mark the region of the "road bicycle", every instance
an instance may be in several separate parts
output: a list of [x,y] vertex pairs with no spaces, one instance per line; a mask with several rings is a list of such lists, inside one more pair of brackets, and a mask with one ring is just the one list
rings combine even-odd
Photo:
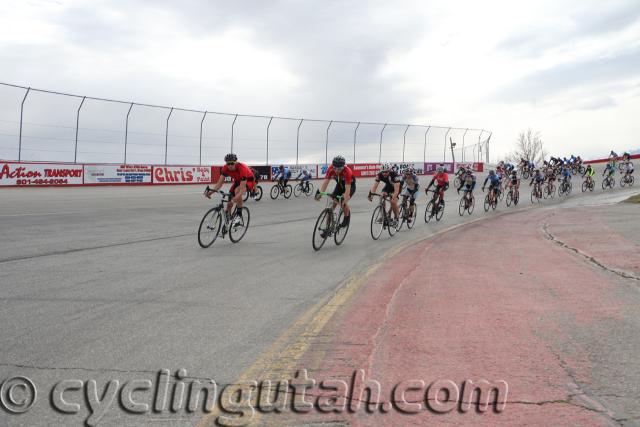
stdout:
[[[263,195],[263,190],[261,186],[257,185],[255,188],[255,198],[253,198],[253,200],[258,201],[260,201]],[[244,195],[243,197],[243,201],[247,201],[249,199],[250,195],[250,191],[246,190]]]
[[410,200],[410,196],[404,195],[402,197],[402,202],[400,208],[400,223],[398,229],[401,230],[405,223],[408,229],[412,229],[415,224],[417,215],[417,211],[418,207],[414,202],[411,214],[410,215],[411,207]]
[[314,185],[310,181],[306,181],[307,185],[306,186],[304,182],[298,182],[295,186],[293,190],[294,195],[295,197],[299,197],[303,194],[308,197],[312,195],[314,190]]
[[582,192],[586,192],[587,190],[592,191],[594,190],[595,182],[593,178],[591,177],[586,177],[582,184]]
[[440,221],[442,218],[444,213],[445,203],[444,199],[441,199],[438,203],[439,192],[434,190],[425,190],[427,196],[429,191],[433,193],[433,197],[428,203],[425,209],[425,213],[424,218],[426,223],[429,223],[432,218],[435,217],[436,221]]
[[276,199],[282,194],[286,200],[290,198],[293,191],[292,186],[288,183],[285,187],[281,181],[278,181],[277,184],[272,187],[270,193],[270,197],[275,200]]
[[515,186],[510,186],[506,198],[506,206],[511,206],[512,202],[516,207],[519,201],[519,191],[517,187]]
[[540,199],[544,196],[542,196],[542,191],[540,183],[536,182],[531,192],[531,204],[540,203]]
[[572,185],[571,181],[567,180],[563,180],[560,184],[558,189],[558,193],[559,197],[566,196],[564,195],[569,196],[572,190]]
[[[225,207],[233,197],[231,193],[226,193],[222,191],[218,191],[222,196],[219,204],[206,212],[200,223],[198,231],[198,242],[202,248],[208,248],[213,244],[220,234],[223,238],[228,234],[231,242],[236,243],[240,241],[246,233],[250,222],[250,213],[247,207],[242,207],[240,216],[235,217],[239,207],[235,206],[232,214],[227,214]],[[204,193],[212,191],[208,185]]]
[[383,195],[375,193],[370,193],[371,196],[376,196],[380,198],[380,202],[375,208],[372,215],[370,228],[371,236],[374,240],[378,240],[380,237],[384,229],[387,229],[390,236],[394,236],[399,229],[399,221],[395,219],[390,202],[391,196],[389,195]]
[[615,179],[613,176],[607,175],[607,177],[603,180],[602,185],[602,189],[604,190],[607,188],[613,189],[615,186]]
[[[490,207],[494,210],[496,209],[498,201],[499,196],[496,193],[496,189],[495,187],[491,187],[489,193],[485,196],[484,203],[484,208],[485,212],[488,212]],[[503,194],[503,191],[499,192]],[[483,193],[484,191],[484,186],[483,188]]]
[[475,198],[470,190],[466,192],[460,200],[459,207],[459,216],[463,216],[466,211],[470,215],[472,214],[475,206]]
[[[312,242],[313,249],[317,251],[321,249],[328,238],[333,236],[336,245],[342,244],[348,232],[349,226],[341,227],[344,215],[343,206],[343,196],[335,196],[331,193],[324,192],[320,192],[319,195],[328,197],[326,206],[319,215],[314,227]],[[333,205],[337,201],[340,207],[337,214]]]
[[625,160],[627,161],[622,161],[618,163],[618,169],[620,173],[625,173],[626,171],[627,164],[634,164],[629,160]]
[[544,199],[550,198],[554,198],[555,196],[556,191],[556,187],[553,181],[549,181],[548,180],[547,185],[544,186],[543,195]]
[[621,187],[625,187],[625,185],[628,185],[629,187],[633,186],[634,182],[634,176],[630,174],[625,174],[621,179],[620,183]]

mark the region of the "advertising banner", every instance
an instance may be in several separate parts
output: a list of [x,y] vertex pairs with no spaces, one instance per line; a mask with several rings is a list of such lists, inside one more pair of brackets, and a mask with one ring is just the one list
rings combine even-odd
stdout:
[[[283,165],[288,167],[291,172],[291,179],[295,179],[300,173],[305,168],[311,175],[313,179],[318,177],[317,165],[313,164],[306,164],[304,165]],[[275,177],[278,172],[278,165],[271,165],[271,177]]]
[[46,163],[14,163],[4,162],[0,164],[0,186],[38,186],[61,185],[79,185],[83,184],[83,165]]
[[[380,169],[380,165],[376,163],[367,163],[363,164],[346,164],[352,170],[354,177],[375,177]],[[329,165],[325,164],[320,164],[322,165],[318,165],[318,178],[324,178]],[[420,164],[422,169],[423,164]]]
[[84,165],[84,184],[150,184],[152,181],[152,167],[148,165]]
[[443,166],[444,167],[446,172],[449,173],[454,173],[454,164],[449,162],[447,163],[437,162],[433,162],[435,163],[424,163],[424,173],[427,174],[434,174],[439,166]]
[[423,163],[407,163],[399,162],[397,163],[392,163],[392,166],[396,168],[400,174],[404,173],[405,170],[410,167],[413,167],[416,174],[419,175],[423,175],[424,173],[424,168],[425,164]]
[[184,184],[207,183],[212,183],[212,168],[207,166],[153,166],[153,184]]

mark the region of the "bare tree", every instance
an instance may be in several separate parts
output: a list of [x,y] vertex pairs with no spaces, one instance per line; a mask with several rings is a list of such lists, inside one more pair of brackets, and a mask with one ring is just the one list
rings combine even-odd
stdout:
[[536,131],[535,132],[529,128],[527,131],[520,132],[520,133],[516,141],[516,149],[506,157],[511,162],[517,163],[523,158],[531,162],[538,164],[542,163],[547,154],[544,148],[540,132]]

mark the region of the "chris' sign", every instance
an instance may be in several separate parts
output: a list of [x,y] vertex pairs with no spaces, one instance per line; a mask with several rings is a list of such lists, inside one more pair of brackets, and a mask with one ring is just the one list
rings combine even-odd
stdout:
[[212,181],[211,167],[189,166],[153,166],[153,184],[179,184],[202,183],[211,183]]
[[83,184],[83,165],[40,163],[7,163],[0,163],[0,186],[40,186],[63,185],[79,185]]

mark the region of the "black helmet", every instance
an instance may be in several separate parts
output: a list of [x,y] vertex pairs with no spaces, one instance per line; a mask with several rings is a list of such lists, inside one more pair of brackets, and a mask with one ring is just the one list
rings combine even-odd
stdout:
[[346,162],[344,157],[339,155],[333,158],[332,163],[333,167],[337,168],[342,167],[344,167]]
[[231,153],[230,153],[226,155],[224,159],[226,163],[227,162],[235,162],[237,161],[237,157],[235,154]]

